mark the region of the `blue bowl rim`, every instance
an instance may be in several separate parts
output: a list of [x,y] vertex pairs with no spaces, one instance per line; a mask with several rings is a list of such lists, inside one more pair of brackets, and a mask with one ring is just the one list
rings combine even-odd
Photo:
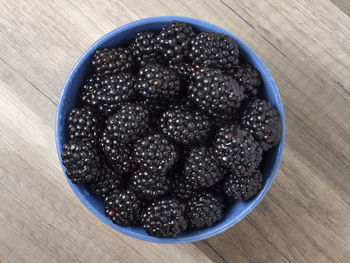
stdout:
[[67,180],[72,189],[84,206],[86,206],[90,212],[103,222],[118,231],[129,236],[145,241],[159,243],[173,244],[193,242],[199,241],[221,233],[228,229],[237,223],[252,211],[260,202],[270,187],[275,176],[282,158],[282,154],[284,146],[285,134],[285,120],[282,102],[276,85],[273,78],[266,66],[256,53],[246,44],[233,34],[220,27],[205,21],[193,18],[180,16],[159,16],[146,18],[131,22],[115,29],[106,34],[99,39],[85,51],[75,64],[69,74],[62,88],[57,107],[55,121],[55,139],[58,158],[64,172],[65,168],[62,163],[60,154],[61,150],[59,144],[59,134],[60,126],[58,121],[60,116],[63,103],[63,98],[70,84],[73,80],[77,70],[81,65],[90,55],[96,49],[106,40],[116,35],[120,32],[140,25],[158,22],[166,23],[175,20],[182,21],[197,26],[210,27],[210,31],[219,32],[229,35],[234,38],[240,48],[245,50],[252,58],[256,63],[261,65],[259,72],[263,76],[264,82],[268,82],[273,88],[274,95],[277,99],[276,107],[281,118],[282,126],[282,137],[277,150],[277,155],[270,175],[263,187],[250,206],[236,217],[219,227],[214,228],[210,231],[179,238],[159,238],[138,233],[121,226],[115,224],[111,225],[110,219],[103,215],[93,206],[89,203],[85,201],[84,196],[78,188],[66,177]]

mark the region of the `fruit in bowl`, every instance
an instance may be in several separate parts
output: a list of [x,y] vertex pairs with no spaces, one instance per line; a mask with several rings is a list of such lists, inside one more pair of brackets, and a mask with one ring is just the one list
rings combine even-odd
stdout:
[[238,202],[252,201],[266,183],[264,163],[271,158],[271,153],[279,147],[283,138],[282,122],[278,111],[266,98],[264,83],[265,71],[262,75],[240,52],[240,45],[230,35],[214,31],[204,32],[193,23],[175,20],[164,23],[160,30],[153,29],[136,31],[130,40],[116,45],[102,46],[94,49],[85,71],[80,77],[85,79],[80,88],[75,91],[75,99],[64,115],[59,108],[60,123],[65,122],[58,132],[67,134],[65,143],[60,137],[58,148],[67,177],[86,195],[95,195],[94,204],[103,203],[105,218],[122,229],[136,229],[139,237],[140,227],[149,235],[151,241],[170,240],[215,228],[222,224],[227,228],[227,221],[232,215],[232,210]]

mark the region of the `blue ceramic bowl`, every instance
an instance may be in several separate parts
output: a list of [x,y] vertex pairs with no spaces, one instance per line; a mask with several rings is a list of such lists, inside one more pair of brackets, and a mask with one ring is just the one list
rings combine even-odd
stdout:
[[83,185],[73,185],[67,177],[71,187],[82,203],[100,220],[114,229],[132,237],[147,241],[163,243],[177,243],[192,242],[202,240],[220,233],[233,226],[253,210],[256,205],[260,202],[268,190],[274,178],[281,160],[284,142],[284,116],[282,102],[277,88],[271,75],[266,67],[259,57],[244,43],[234,35],[215,25],[193,18],[169,16],[147,18],[133,22],[118,28],[107,34],[101,38],[88,49],[78,60],[71,71],[62,89],[57,108],[55,128],[56,147],[63,171],[66,169],[62,164],[60,154],[64,144],[68,142],[68,137],[66,131],[66,117],[69,111],[75,106],[77,99],[79,90],[87,73],[91,72],[91,59],[94,52],[97,48],[116,46],[132,40],[136,33],[140,31],[160,31],[163,26],[168,24],[173,20],[178,20],[186,22],[190,24],[199,31],[212,31],[226,34],[231,36],[238,44],[242,58],[249,62],[257,68],[261,74],[263,81],[263,85],[266,99],[276,107],[280,115],[282,122],[283,133],[281,141],[279,145],[268,152],[264,159],[262,171],[264,176],[264,184],[262,189],[256,197],[247,202],[240,201],[235,203],[229,210],[225,218],[220,222],[214,226],[201,230],[187,233],[183,233],[174,238],[158,238],[147,235],[145,231],[140,227],[132,227],[120,226],[112,223],[111,220],[104,215],[103,202],[90,194]]

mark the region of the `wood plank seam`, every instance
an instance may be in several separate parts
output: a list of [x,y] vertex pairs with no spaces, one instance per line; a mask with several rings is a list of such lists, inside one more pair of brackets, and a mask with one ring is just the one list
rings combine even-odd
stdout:
[[0,56],[0,61],[1,61],[10,68],[18,75],[22,77],[28,84],[43,96],[47,99],[55,106],[57,106],[57,103],[52,99],[33,83],[24,75],[20,72],[14,67],[2,58]]
[[223,255],[219,255],[221,254],[212,246],[211,245],[207,240],[203,240],[203,242],[209,246],[219,258],[221,258],[224,263],[228,263],[228,262],[224,257]]
[[257,228],[255,224],[252,223],[248,217],[245,220],[262,236],[264,240],[265,240],[274,248],[279,252],[281,256],[287,260],[288,262],[292,263],[292,262],[279,248],[275,246],[273,242],[272,242]]
[[[298,69],[302,74],[313,82],[318,86],[320,87],[320,85],[313,79],[302,70],[301,70],[297,64],[296,64],[285,54],[276,46],[269,40],[264,36],[248,21],[240,15],[230,6],[222,0],[218,0],[221,4],[225,6],[226,8],[232,12],[243,21],[252,28],[253,28],[256,33],[261,37],[278,52],[284,57]],[[337,81],[337,86],[348,95],[350,95],[350,90],[349,92],[341,82]]]

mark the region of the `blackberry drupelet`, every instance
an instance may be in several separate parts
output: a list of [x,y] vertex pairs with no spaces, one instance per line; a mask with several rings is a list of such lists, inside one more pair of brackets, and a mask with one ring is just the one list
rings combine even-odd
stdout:
[[188,95],[191,100],[202,110],[212,114],[232,115],[236,111],[240,108],[242,102],[246,97],[243,92],[243,88],[232,78],[225,75],[219,70],[209,70],[206,72],[201,72],[197,73],[194,80],[188,87]]
[[186,62],[182,62],[184,63],[172,64],[170,64],[169,67],[177,72],[180,77],[186,82],[188,82],[195,78],[195,75],[200,72],[204,72],[208,71],[208,68],[200,65],[197,65]]
[[214,140],[213,151],[214,155],[222,166],[229,170],[237,172],[240,176],[245,176],[247,175],[257,168],[262,159],[262,150],[260,146],[249,133],[243,130],[239,127],[233,124],[232,126],[220,128]]
[[173,70],[163,66],[154,64],[149,64],[139,69],[138,76],[138,80],[135,88],[143,97],[153,99],[168,99],[174,97],[179,96],[181,92],[181,84],[179,76]]
[[149,63],[159,63],[163,60],[162,59],[161,55],[159,54],[157,50],[156,38],[156,33],[154,32],[145,31],[143,32],[137,32],[136,36],[129,46],[129,48],[132,52],[137,62],[142,66],[144,66]]
[[149,235],[159,237],[176,237],[180,232],[184,231],[187,227],[187,222],[184,216],[185,206],[176,199],[174,198],[163,198],[165,199],[158,200],[154,202],[144,210],[141,219],[142,226]]
[[113,223],[121,225],[132,226],[140,224],[141,215],[142,211],[142,201],[138,200],[133,192],[129,190],[121,191],[116,191],[112,193],[105,198],[104,203],[105,214],[111,219]]
[[233,76],[244,88],[246,94],[250,97],[255,97],[258,95],[260,87],[261,87],[262,83],[261,77],[259,71],[256,70],[251,64],[247,63],[246,64],[238,65],[232,69],[227,72],[228,74],[233,75]]
[[129,143],[134,141],[142,137],[149,129],[149,112],[145,108],[138,104],[127,103],[120,106],[121,107],[114,115],[110,116],[106,122],[106,130],[114,139],[119,141],[123,143]]
[[132,171],[134,167],[134,164],[132,158],[132,148],[129,144],[125,144],[113,138],[109,133],[105,131],[102,134],[99,140],[99,144],[102,152],[109,162],[114,168],[118,173],[126,174]]
[[138,198],[142,199],[151,200],[161,197],[165,195],[169,192],[170,188],[170,181],[166,174],[159,173],[150,171],[146,169],[142,168],[134,172],[130,179],[130,187],[134,192]]
[[225,195],[234,199],[235,200],[248,200],[256,195],[262,187],[263,183],[263,176],[259,170],[256,170],[247,176],[242,177],[238,174],[234,173],[229,175],[224,182],[224,189]]
[[98,178],[92,183],[88,186],[89,191],[96,196],[104,198],[110,193],[120,189],[124,186],[125,178],[125,176],[106,164],[103,164],[102,168],[100,169]]
[[187,203],[185,215],[188,222],[188,227],[191,229],[200,229],[211,226],[218,222],[223,218],[225,205],[222,199],[214,196],[211,193],[204,192],[197,195],[190,199]]
[[102,75],[115,73],[132,71],[135,65],[134,58],[133,60],[132,52],[126,48],[119,47],[115,48],[105,48],[97,49],[94,53],[92,60],[92,66],[94,67],[97,74]]
[[190,153],[188,157],[185,161],[183,173],[186,182],[196,187],[201,188],[205,187],[207,188],[212,186],[223,178],[223,172],[217,161],[212,157],[212,153],[205,147],[198,148],[193,148]]
[[281,120],[279,116],[278,111],[268,102],[262,99],[256,99],[250,103],[244,111],[242,118],[242,128],[251,134],[260,144],[264,151],[266,151],[275,146],[280,142],[282,134],[282,127]]
[[119,74],[108,75],[103,78],[101,83],[101,87],[96,91],[95,95],[92,100],[92,104],[102,115],[107,116],[113,114],[116,110],[120,108],[121,104],[130,100],[133,96],[135,92],[134,87],[135,78],[132,74],[128,73],[117,73]]
[[96,140],[100,131],[100,123],[99,119],[93,110],[89,107],[84,107],[82,108],[76,108],[71,111],[68,115],[67,121],[68,131],[69,136],[70,140],[89,139],[94,143],[96,143]]
[[93,106],[94,101],[98,90],[102,87],[102,81],[104,77],[95,74],[90,77],[89,77],[85,80],[84,84],[81,89],[81,93],[80,98],[81,104],[87,106]]
[[150,170],[151,172],[166,173],[176,162],[178,158],[178,154],[173,144],[165,138],[159,134],[154,134],[143,138],[135,142],[134,147],[134,159],[136,164],[140,167]]
[[198,186],[191,184],[185,180],[183,176],[176,176],[173,182],[172,187],[172,195],[177,198],[181,200],[187,200],[191,198],[198,193]]
[[231,69],[239,63],[239,50],[237,45],[235,41],[229,36],[221,33],[209,32],[204,32],[197,35],[192,39],[191,44],[191,49],[189,57],[193,64],[200,65],[206,67],[216,68],[221,69]]
[[196,34],[192,26],[186,23],[177,21],[173,21],[168,25],[163,27],[161,31],[156,38],[159,50],[165,60],[174,63],[178,63],[185,60],[188,56],[190,49],[190,44],[192,39]]
[[164,135],[175,142],[187,145],[198,143],[204,140],[208,137],[212,125],[208,116],[198,111],[195,111],[183,108],[179,108],[177,109],[169,110],[163,113],[160,119],[160,129]]
[[83,140],[74,140],[64,145],[63,150],[61,153],[62,162],[66,169],[66,174],[69,179],[75,184],[86,183],[94,180],[97,178],[100,167],[100,160],[96,150],[93,145],[92,140],[85,139]]

